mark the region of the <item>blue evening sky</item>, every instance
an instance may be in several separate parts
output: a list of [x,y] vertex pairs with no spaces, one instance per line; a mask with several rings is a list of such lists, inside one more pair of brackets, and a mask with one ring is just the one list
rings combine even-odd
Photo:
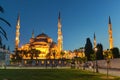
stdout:
[[2,17],[11,23],[12,27],[10,28],[5,25],[5,24],[1,22],[0,25],[7,31],[8,37],[9,40],[7,42],[4,38],[3,41],[3,43],[10,46],[11,51],[14,50],[14,49],[16,22],[18,14],[19,12],[20,14],[20,21],[21,19],[20,26],[21,24],[20,33],[20,46],[23,44],[27,43],[31,37],[33,29],[34,29],[35,35],[36,36],[40,34],[42,32],[46,33],[49,36],[56,42],[57,42],[57,28],[58,16],[59,10],[61,13],[61,17],[63,36],[63,44],[64,50],[74,50],[75,48],[84,47],[84,46],[86,42],[86,38],[90,37],[92,44],[93,42],[93,35],[95,31],[97,42],[98,43],[102,43],[104,49],[108,49],[109,48],[108,31],[108,16],[110,16],[111,17],[113,33],[114,42],[114,46],[120,48],[120,0],[0,0],[0,5],[4,8],[5,12],[5,13],[0,15],[0,17]]

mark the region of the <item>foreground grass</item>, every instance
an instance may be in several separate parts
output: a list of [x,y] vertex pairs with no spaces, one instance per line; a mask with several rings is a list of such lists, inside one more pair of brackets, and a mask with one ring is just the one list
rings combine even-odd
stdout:
[[[8,69],[4,70],[0,70],[0,80],[6,80],[4,79],[13,80],[108,80],[104,77],[106,77],[106,75],[93,73],[91,72],[79,70],[73,69]],[[112,77],[112,78],[107,79],[109,80],[120,80],[120,78],[116,77]]]

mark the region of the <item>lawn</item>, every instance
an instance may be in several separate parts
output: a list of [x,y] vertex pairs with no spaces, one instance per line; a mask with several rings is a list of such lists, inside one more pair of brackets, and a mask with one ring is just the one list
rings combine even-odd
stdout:
[[[85,71],[74,69],[8,69],[4,70],[6,69],[1,69],[0,72],[0,80],[107,80],[106,78],[106,75],[94,73],[93,72]],[[111,79],[107,79],[110,80],[120,80],[120,78],[116,77],[111,77]]]

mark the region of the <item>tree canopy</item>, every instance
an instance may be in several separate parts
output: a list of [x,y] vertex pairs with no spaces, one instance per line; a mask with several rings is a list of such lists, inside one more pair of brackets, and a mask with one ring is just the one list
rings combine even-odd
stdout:
[[113,58],[119,58],[120,57],[119,50],[117,47],[115,47],[111,49],[113,56]]
[[[0,25],[0,35],[1,39],[3,35],[7,41],[8,40],[6,31],[4,30],[2,25]],[[0,21],[8,25],[9,26],[11,26],[11,24],[6,20],[0,16]],[[2,6],[0,6],[0,12],[3,13],[4,13],[4,10]]]
[[97,45],[97,55],[96,55],[98,60],[104,59],[103,52],[103,47],[101,43],[100,43],[98,44]]
[[92,44],[89,37],[88,39],[87,37],[85,47],[85,55],[87,58],[87,60],[91,60],[90,55],[94,53],[92,46]]

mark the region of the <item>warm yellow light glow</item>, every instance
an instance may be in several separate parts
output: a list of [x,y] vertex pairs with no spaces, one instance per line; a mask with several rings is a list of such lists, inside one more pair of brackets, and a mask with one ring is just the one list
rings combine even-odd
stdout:
[[48,62],[47,60],[47,64],[50,64],[49,60]]
[[42,61],[42,64],[44,64],[44,61]]
[[59,61],[59,64],[61,64],[61,61]]

